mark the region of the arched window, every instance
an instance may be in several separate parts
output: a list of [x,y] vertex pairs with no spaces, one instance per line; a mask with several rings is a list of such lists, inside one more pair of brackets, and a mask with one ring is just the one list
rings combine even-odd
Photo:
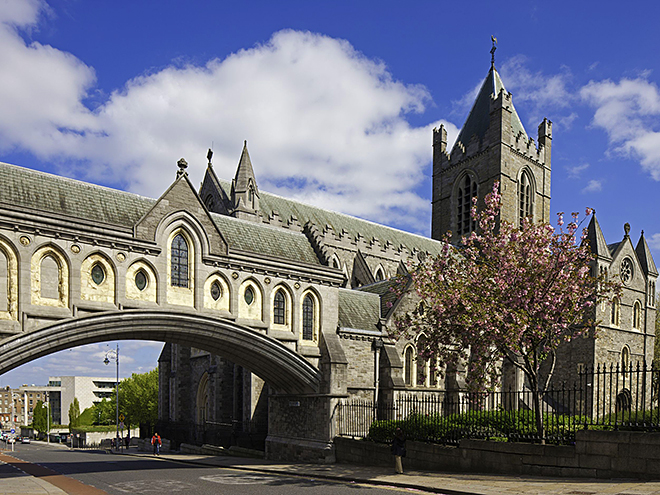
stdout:
[[477,182],[471,179],[470,175],[466,175],[461,180],[458,190],[457,201],[457,231],[458,235],[463,235],[468,234],[476,229],[476,223],[471,217],[472,198],[477,196]]
[[286,298],[282,290],[280,288],[275,294],[273,302],[273,320],[274,324],[281,325],[286,325]]
[[177,234],[172,241],[171,250],[171,285],[177,287],[182,287],[186,288],[189,286],[188,265],[188,245],[182,234]]
[[303,340],[313,340],[314,336],[314,321],[315,317],[314,312],[314,302],[311,296],[308,294],[303,298],[302,313],[302,336]]
[[626,372],[629,368],[630,364],[630,351],[628,347],[624,346],[621,353],[621,370]]
[[9,285],[8,281],[9,279],[9,260],[2,249],[0,249],[0,311],[8,311],[9,305],[9,291],[7,290]]
[[639,301],[635,301],[633,307],[633,318],[632,325],[634,329],[638,329],[638,331],[641,327],[641,305]]
[[58,263],[53,256],[47,255],[42,259],[40,269],[40,277],[41,285],[40,289],[41,297],[45,299],[59,299],[60,297],[59,286],[60,272],[60,268]]
[[524,219],[532,215],[532,192],[531,181],[527,171],[523,171],[520,177],[518,196],[519,208],[519,225],[521,226]]
[[418,354],[416,357],[416,386],[421,387],[426,386],[426,383],[428,375],[427,364],[428,366],[428,360],[423,357],[422,353],[424,353],[426,348],[426,340],[425,336],[421,336],[418,340],[417,345],[417,350]]
[[612,301],[611,312],[611,325],[615,326],[619,326],[620,322],[620,301],[618,297],[614,297]]
[[412,386],[412,370],[414,359],[414,352],[412,346],[408,346],[405,351],[404,356],[404,381],[407,386]]
[[209,386],[208,374],[204,373],[198,386],[196,402],[197,416],[197,425],[204,425],[209,418]]
[[375,280],[377,281],[381,281],[385,279],[385,277],[383,271],[381,267],[379,267],[376,272],[375,276]]

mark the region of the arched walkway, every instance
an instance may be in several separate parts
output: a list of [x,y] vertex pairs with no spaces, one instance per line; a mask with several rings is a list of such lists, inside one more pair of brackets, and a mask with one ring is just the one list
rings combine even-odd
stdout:
[[261,378],[278,392],[293,394],[319,393],[320,372],[301,356],[274,339],[226,319],[171,311],[149,310],[123,310],[64,320],[39,329],[13,336],[0,342],[0,375],[26,363],[58,351],[86,344],[114,340],[148,340],[174,343],[204,350],[223,357],[249,370]]

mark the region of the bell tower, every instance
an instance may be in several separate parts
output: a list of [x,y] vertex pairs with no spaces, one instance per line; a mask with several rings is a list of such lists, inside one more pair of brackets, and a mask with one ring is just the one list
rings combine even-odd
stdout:
[[499,181],[502,198],[501,219],[519,225],[523,218],[530,216],[536,221],[549,222],[552,123],[545,118],[538,127],[538,145],[527,133],[513,105],[512,94],[507,92],[494,63],[495,41],[493,37],[491,66],[467,118],[450,152],[447,147],[447,132],[443,125],[433,130],[433,172],[432,235],[433,239],[441,239],[447,231],[452,231],[452,243],[457,243],[461,237],[476,229],[475,223],[470,217],[472,198],[476,196],[478,209],[483,208],[485,195],[490,192],[495,181]]

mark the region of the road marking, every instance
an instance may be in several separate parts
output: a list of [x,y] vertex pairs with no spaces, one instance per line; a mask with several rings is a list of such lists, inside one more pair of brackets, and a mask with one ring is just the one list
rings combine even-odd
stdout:
[[111,485],[114,488],[122,492],[127,493],[143,494],[150,493],[165,493],[186,491],[190,493],[194,493],[194,485],[176,480],[138,480],[136,481],[131,481],[123,482]]
[[201,480],[223,484],[233,484],[237,485],[242,484],[265,484],[276,479],[275,476],[258,474],[241,474],[228,473],[226,474],[218,474],[199,477]]

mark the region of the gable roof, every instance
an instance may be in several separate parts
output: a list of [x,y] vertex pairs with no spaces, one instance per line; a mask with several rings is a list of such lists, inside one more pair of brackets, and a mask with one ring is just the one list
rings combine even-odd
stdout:
[[[380,313],[383,318],[389,318],[390,314],[394,309],[399,298],[398,294],[395,290],[399,285],[403,284],[406,289],[410,286],[410,276],[406,276],[403,280],[399,277],[395,277],[390,279],[381,281],[368,285],[357,288],[356,290],[376,294],[380,297]],[[388,308],[388,303],[390,304]]]
[[[473,136],[475,136],[481,141],[484,137],[490,125],[490,106],[492,101],[503,91],[507,93],[499,74],[492,65],[478,93],[474,103],[454,145],[455,149],[459,142],[466,148]],[[521,132],[527,139],[527,134],[521,121],[511,102],[511,124],[514,137],[518,136]]]
[[90,222],[132,228],[147,211],[155,204],[156,200],[130,193],[34,170],[0,162],[0,204],[4,204],[13,209],[20,208],[26,211],[45,212]]

